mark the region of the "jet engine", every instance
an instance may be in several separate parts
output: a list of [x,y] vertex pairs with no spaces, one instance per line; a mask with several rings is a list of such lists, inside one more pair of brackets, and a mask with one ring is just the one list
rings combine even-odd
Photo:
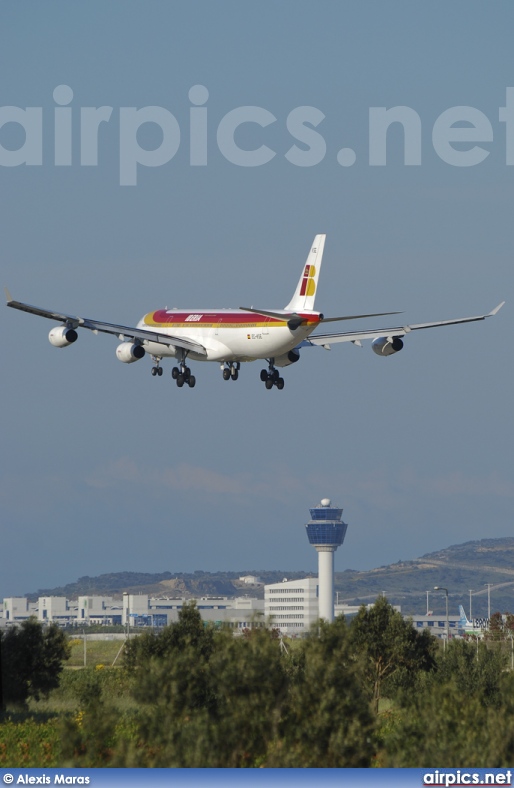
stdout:
[[56,347],[63,348],[68,346],[76,341],[78,337],[77,333],[74,329],[62,326],[52,328],[49,334],[49,340],[52,345]]
[[144,347],[140,344],[127,341],[117,346],[116,353],[117,358],[124,363],[132,363],[144,357],[145,353]]
[[380,356],[388,356],[400,351],[404,345],[403,340],[397,336],[391,336],[387,337],[379,337],[373,340],[372,344],[372,348],[375,353]]
[[277,357],[275,357],[274,362],[275,366],[280,367],[285,367],[297,362],[300,358],[300,353],[298,349],[293,349],[287,353]]

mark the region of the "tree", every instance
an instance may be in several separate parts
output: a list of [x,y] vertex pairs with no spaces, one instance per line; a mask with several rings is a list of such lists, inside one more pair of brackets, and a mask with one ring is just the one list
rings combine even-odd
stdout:
[[369,767],[373,753],[373,738],[374,720],[364,684],[363,667],[360,659],[355,656],[344,617],[339,617],[332,623],[320,622],[309,638],[300,645],[297,656],[294,649],[287,661],[287,671],[291,678],[287,702],[283,708],[279,739],[270,750],[265,766],[274,767]]
[[126,644],[124,654],[124,664],[129,670],[134,671],[138,668],[145,667],[152,658],[162,658],[188,647],[192,647],[198,655],[208,657],[212,651],[213,646],[214,632],[213,627],[205,626],[194,601],[183,606],[179,613],[178,622],[170,624],[157,634],[146,632],[133,639]]
[[382,732],[381,765],[389,767],[421,767],[443,762],[449,767],[456,767],[464,762],[470,766],[497,767],[510,765],[514,756],[514,675],[505,671],[506,656],[497,649],[488,649],[484,643],[470,643],[463,640],[454,640],[438,655],[436,669],[430,673],[421,675],[414,691],[398,696],[394,723]]
[[513,676],[503,674],[500,680],[502,700],[497,707],[488,706],[480,692],[463,692],[452,679],[440,681],[435,677],[425,687],[405,698],[407,705],[400,711],[396,722],[383,738],[383,749],[379,756],[382,767],[433,767],[434,763],[442,763],[449,768],[458,768],[464,763],[469,767],[495,768],[510,767],[514,758]]
[[447,649],[439,655],[437,669],[432,678],[432,683],[453,683],[459,692],[464,696],[472,694],[479,697],[481,703],[486,706],[493,706],[498,705],[501,696],[500,681],[502,674],[506,667],[507,655],[497,648],[487,648],[485,643],[480,643],[473,644],[463,640],[450,641]]
[[504,627],[503,618],[500,612],[496,612],[491,615],[488,628],[485,634],[485,640],[502,640],[504,636]]
[[134,694],[141,706],[137,737],[139,745],[122,754],[124,765],[162,767],[238,767],[255,766],[257,759],[264,757],[270,743],[274,738],[287,683],[282,667],[279,643],[265,631],[254,632],[250,638],[234,638],[230,631],[213,632],[212,648],[203,651],[199,642],[184,642],[180,648],[172,648],[167,653],[149,659],[144,670],[136,672],[136,686]]
[[374,719],[363,684],[360,663],[353,656],[344,619],[319,626],[320,634],[298,643],[286,653],[273,633],[263,629],[253,629],[250,636],[236,638],[228,630],[214,631],[209,641],[204,641],[199,629],[184,626],[195,622],[190,608],[181,624],[182,638],[175,639],[171,630],[166,634],[167,651],[157,654],[155,641],[150,641],[153,655],[142,654],[133,671],[134,691],[139,707],[130,741],[117,735],[115,722],[107,704],[102,707],[102,719],[110,720],[102,729],[100,747],[93,720],[99,715],[88,709],[79,723],[69,724],[64,749],[70,765],[153,767],[272,767],[369,766],[372,757]]
[[374,709],[377,715],[384,681],[402,673],[404,678],[408,675],[412,678],[416,672],[433,670],[435,663],[436,642],[426,629],[421,635],[414,629],[410,621],[405,621],[399,612],[395,611],[385,598],[379,597],[369,610],[363,605],[350,625],[350,638],[356,652],[362,654],[365,659],[365,673]]
[[29,697],[37,701],[42,697],[47,697],[50,691],[59,686],[59,680],[63,667],[63,661],[69,659],[70,651],[66,635],[54,623],[44,628],[34,617],[22,622],[21,627],[13,627],[5,632],[0,631],[1,679],[3,694],[3,708],[8,705],[24,706]]

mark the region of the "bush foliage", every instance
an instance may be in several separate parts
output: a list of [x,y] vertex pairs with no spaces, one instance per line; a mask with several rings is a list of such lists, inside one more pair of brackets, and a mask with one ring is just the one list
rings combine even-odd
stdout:
[[37,700],[42,697],[47,697],[50,691],[59,686],[59,678],[63,668],[63,661],[68,659],[70,651],[67,638],[56,624],[52,624],[45,628],[33,617],[22,623],[20,627],[14,627],[4,632],[0,630],[0,641],[1,689],[0,710],[9,705],[24,706],[29,698]]
[[[127,643],[121,666],[47,672],[22,684],[23,692],[8,692],[18,705],[44,697],[62,676],[61,684],[45,705],[47,717],[29,712],[5,714],[0,726],[0,766],[271,767],[424,767],[432,766],[508,767],[514,756],[514,673],[507,670],[508,653],[495,640],[488,643],[450,642],[445,650],[429,634],[420,634],[382,598],[371,609],[363,608],[349,624],[341,617],[331,624],[319,623],[307,639],[283,643],[274,631],[263,629],[248,630],[242,637],[204,625],[194,604],[183,608],[178,621],[157,634],[146,633]],[[27,627],[17,645],[32,643],[47,657],[45,665],[63,665],[58,639]],[[18,668],[22,677],[27,669],[24,656]],[[13,670],[10,656],[6,669]]]

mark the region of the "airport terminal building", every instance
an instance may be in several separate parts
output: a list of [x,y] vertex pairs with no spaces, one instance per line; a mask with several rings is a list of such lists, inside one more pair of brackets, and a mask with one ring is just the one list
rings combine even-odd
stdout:
[[37,602],[30,602],[27,598],[17,597],[5,598],[0,611],[0,625],[5,626],[22,622],[33,616],[43,623],[55,622],[63,626],[120,625],[131,627],[160,627],[178,621],[178,615],[183,606],[194,601],[203,620],[221,625],[227,625],[237,630],[241,630],[264,624],[264,601],[247,596],[233,598],[225,597],[203,597],[194,599],[176,598],[161,598],[140,594],[124,594],[121,599],[98,596],[79,596],[77,600],[69,600],[65,597],[40,597]]
[[[181,609],[187,604],[194,600],[203,620],[219,626],[228,626],[236,631],[259,626],[272,626],[288,636],[301,636],[307,633],[319,619],[319,582],[317,576],[293,581],[284,581],[264,586],[264,600],[249,596],[235,597],[200,597],[193,600],[184,598],[153,597],[143,594],[123,594],[122,598],[95,596],[79,596],[77,600],[69,600],[65,597],[41,597],[33,603],[24,597],[5,598],[0,606],[0,626],[18,624],[33,616],[42,623],[54,622],[62,626],[76,626],[82,628],[92,625],[122,625],[129,628],[162,627],[177,621]],[[444,615],[415,615],[411,617],[413,626],[419,631],[427,629],[436,637],[445,639],[447,623]],[[448,616],[448,631],[450,638],[462,634],[459,616]],[[336,604],[334,610],[336,616],[342,614],[349,618],[358,612],[359,606]],[[394,607],[401,613],[401,607]]]

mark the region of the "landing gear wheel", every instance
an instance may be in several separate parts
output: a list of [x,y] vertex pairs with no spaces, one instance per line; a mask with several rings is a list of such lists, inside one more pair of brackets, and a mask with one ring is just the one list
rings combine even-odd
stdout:
[[185,380],[184,381],[184,376],[180,373],[179,373],[176,378],[176,382],[178,387],[183,387]]
[[179,370],[177,367],[173,367],[171,371],[171,373],[172,379],[177,380],[179,374]]
[[271,373],[270,374],[273,381],[275,383],[277,382],[280,376],[279,377],[279,373],[277,369],[273,369]]
[[223,374],[222,372],[223,378],[226,382],[227,381],[230,379],[230,374],[231,376],[230,370],[229,368],[225,368],[224,370],[223,368]]
[[158,376],[162,376],[163,375],[163,371],[162,367],[157,367],[157,374]]
[[232,369],[230,374],[232,379],[234,381],[238,379],[238,376],[239,374],[237,369]]
[[263,383],[264,382],[268,379],[268,374],[267,370],[263,369],[260,373],[260,379]]
[[152,366],[151,372],[152,376],[156,376],[158,373],[158,368],[154,366],[153,368]]
[[273,386],[274,385],[272,380],[268,378],[267,380],[266,378],[265,385],[266,389],[271,390]]
[[278,389],[281,390],[284,388],[285,383],[283,378],[279,377],[276,381],[275,384]]
[[182,372],[182,373],[186,382],[189,380],[190,376],[190,368],[186,367],[185,366]]
[[190,375],[187,382],[188,382],[189,387],[192,388],[195,386],[196,380],[196,379],[194,375]]

